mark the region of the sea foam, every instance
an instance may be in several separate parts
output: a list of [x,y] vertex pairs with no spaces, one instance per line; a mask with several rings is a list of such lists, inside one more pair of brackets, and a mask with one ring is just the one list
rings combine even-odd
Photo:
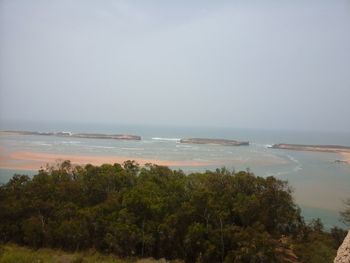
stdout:
[[157,137],[153,137],[152,140],[163,141],[174,141],[178,142],[182,139],[178,138],[167,138]]

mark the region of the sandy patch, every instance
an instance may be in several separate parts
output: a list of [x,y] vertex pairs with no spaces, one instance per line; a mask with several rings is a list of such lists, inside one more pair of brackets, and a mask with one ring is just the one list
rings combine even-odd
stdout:
[[101,156],[79,155],[57,154],[38,152],[21,151],[9,153],[1,150],[0,155],[0,167],[7,169],[32,170],[37,170],[41,168],[46,166],[47,164],[51,165],[66,160],[70,160],[72,164],[83,165],[87,164],[98,165],[107,164],[122,163],[127,160],[134,160],[141,165],[148,163],[154,163],[160,165],[175,167],[182,167],[184,166],[195,167],[213,165],[213,164],[209,162],[189,161],[174,161],[153,159],[137,158],[121,156]]

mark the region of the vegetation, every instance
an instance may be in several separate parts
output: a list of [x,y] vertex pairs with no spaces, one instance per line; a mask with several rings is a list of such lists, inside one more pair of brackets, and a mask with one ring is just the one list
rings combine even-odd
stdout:
[[341,212],[341,216],[344,223],[350,225],[350,199],[348,199],[344,202],[345,204],[345,209]]
[[[35,250],[11,244],[12,245],[5,245],[0,248],[0,263],[14,263],[12,262],[21,263],[88,263],[155,263],[166,263],[165,259],[156,260],[151,258],[139,259],[129,258],[126,260],[121,259],[114,255],[105,255],[95,251],[91,250],[80,252],[68,252],[56,249],[55,250],[51,249],[44,248]],[[179,261],[175,261],[172,263],[182,263]]]
[[206,172],[186,175],[181,171],[175,171],[166,167],[150,164],[141,168],[133,161],[128,161],[122,164],[95,166],[72,166],[68,160],[55,167],[48,167],[39,171],[32,179],[25,175],[15,175],[7,184],[0,186],[0,240],[4,243],[14,243],[35,248],[53,248],[68,251],[86,251],[90,249],[124,258],[138,257],[173,260],[178,259],[187,262],[332,262],[337,249],[346,232],[335,227],[330,233],[325,232],[319,219],[308,225],[304,222],[299,209],[293,201],[290,188],[287,183],[272,177],[257,177],[249,172],[231,172],[224,168]]

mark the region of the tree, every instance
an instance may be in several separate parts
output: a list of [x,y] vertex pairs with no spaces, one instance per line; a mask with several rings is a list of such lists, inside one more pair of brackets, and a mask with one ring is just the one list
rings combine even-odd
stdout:
[[51,247],[69,250],[79,250],[92,248],[100,251],[113,253],[125,257],[148,257],[172,259],[180,259],[191,262],[283,262],[282,240],[286,240],[286,246],[291,246],[302,262],[328,262],[334,256],[336,247],[342,239],[344,232],[335,228],[329,233],[324,231],[322,223],[319,219],[313,221],[311,225],[306,225],[300,214],[300,210],[293,201],[292,192],[287,182],[271,177],[264,178],[255,176],[252,172],[232,172],[224,168],[186,175],[181,170],[175,171],[163,166],[149,164],[141,168],[133,161],[112,165],[106,164],[99,166],[87,165],[83,167],[71,165],[69,161],[41,170],[32,178],[17,174],[6,184],[0,186],[0,242],[12,242],[37,248],[42,247]]

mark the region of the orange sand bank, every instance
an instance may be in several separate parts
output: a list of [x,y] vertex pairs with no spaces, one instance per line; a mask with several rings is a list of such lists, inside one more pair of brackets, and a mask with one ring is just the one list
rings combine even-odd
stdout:
[[87,164],[98,165],[107,164],[122,163],[127,160],[134,160],[141,165],[148,163],[154,163],[160,165],[176,167],[177,166],[190,166],[194,167],[211,165],[212,164],[207,162],[185,161],[173,161],[152,159],[136,158],[132,157],[116,156],[101,156],[79,155],[56,154],[37,152],[20,151],[18,152],[7,153],[1,149],[0,158],[0,167],[7,169],[32,170],[37,170],[41,168],[46,166],[46,164],[54,164],[66,160],[70,160],[72,164],[83,165]]

